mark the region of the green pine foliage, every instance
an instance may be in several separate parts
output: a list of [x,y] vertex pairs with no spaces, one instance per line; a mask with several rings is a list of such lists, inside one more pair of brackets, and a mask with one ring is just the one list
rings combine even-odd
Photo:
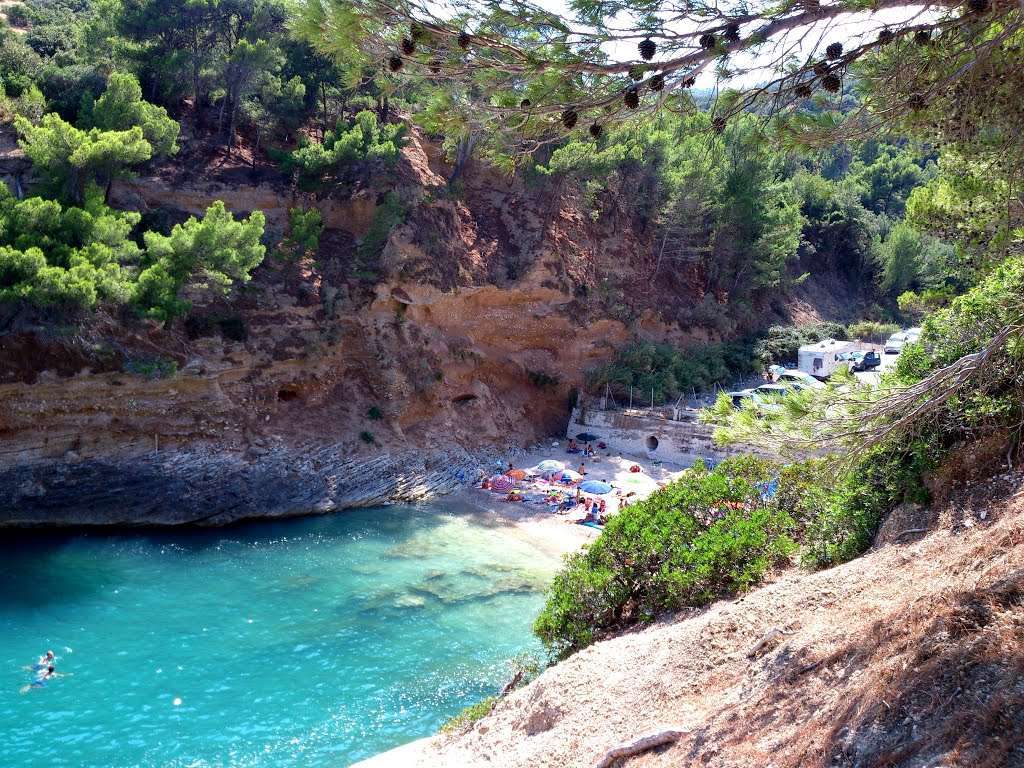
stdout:
[[5,186],[0,187],[0,302],[22,301],[41,306],[60,306],[68,308],[91,308],[103,300],[119,303],[126,301],[131,293],[131,267],[139,261],[140,248],[129,236],[141,217],[135,212],[116,212],[104,206],[97,195],[93,195],[82,208],[62,206],[59,202],[35,197],[17,201]]
[[283,157],[285,167],[296,171],[304,185],[316,184],[366,166],[385,168],[396,163],[403,141],[404,126],[397,124],[380,124],[375,113],[365,110],[356,114],[352,120],[339,122],[333,131],[327,131],[322,142],[309,142]]
[[166,157],[174,154],[178,151],[177,143],[180,127],[177,122],[168,116],[166,109],[143,100],[141,86],[133,74],[115,72],[110,75],[105,90],[101,96],[94,101],[87,99],[81,108],[77,122],[83,127],[93,127],[105,131],[125,131],[137,126],[142,130],[143,136],[150,145],[153,156]]
[[189,304],[179,296],[186,283],[206,282],[224,291],[236,282],[245,282],[263,257],[263,215],[258,212],[237,222],[220,201],[211,206],[202,220],[192,218],[174,228],[169,236],[149,231],[143,234],[145,248],[140,248],[134,237],[140,213],[116,211],[104,205],[97,190],[88,195],[82,208],[38,197],[17,201],[5,186],[0,186],[0,302],[17,302],[75,310],[91,309],[101,302],[116,304],[134,302],[143,314],[166,321],[187,311]]
[[323,228],[323,217],[319,210],[315,208],[306,209],[298,207],[289,208],[289,232],[282,245],[285,252],[290,258],[301,258],[315,255],[318,249],[320,238]]
[[359,263],[363,270],[373,270],[377,265],[378,260],[392,230],[403,222],[407,213],[407,207],[395,193],[389,191],[376,209],[369,230],[364,236],[357,247],[356,252]]
[[258,210],[245,219],[236,220],[221,201],[216,201],[201,220],[191,217],[184,223],[174,226],[169,236],[147,231],[144,236],[146,251],[133,299],[144,314],[158,320],[167,321],[187,311],[190,305],[180,294],[185,283],[198,281],[226,292],[235,282],[248,282],[253,269],[261,263],[266,249],[261,242],[265,221],[264,215]]

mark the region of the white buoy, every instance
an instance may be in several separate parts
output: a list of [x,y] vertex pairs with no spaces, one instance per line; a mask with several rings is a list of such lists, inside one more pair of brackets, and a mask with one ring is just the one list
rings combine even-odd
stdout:
[[179,697],[175,697],[172,702],[174,706],[181,706],[183,700]]

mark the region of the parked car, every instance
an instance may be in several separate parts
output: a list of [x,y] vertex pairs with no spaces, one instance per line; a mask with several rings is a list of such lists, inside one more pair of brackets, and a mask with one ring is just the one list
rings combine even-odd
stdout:
[[902,350],[903,346],[908,342],[907,332],[901,331],[891,335],[886,341],[883,348],[886,354],[899,354]]
[[809,374],[799,370],[789,369],[785,369],[775,376],[774,382],[785,385],[792,385],[798,388],[802,387],[814,389],[824,388],[825,384],[820,381]]
[[922,329],[919,327],[914,327],[897,332],[891,335],[884,345],[884,352],[888,354],[897,354],[901,352],[904,345],[908,343],[914,343],[918,341]]
[[850,370],[855,372],[871,370],[878,367],[881,363],[881,357],[875,350],[858,350],[841,355],[840,359],[848,363]]
[[753,403],[755,408],[759,410],[772,411],[779,408],[779,404],[776,400],[787,395],[797,387],[792,385],[776,384],[766,384],[753,388],[726,393],[732,400],[733,407],[742,408],[745,402],[749,401]]
[[754,400],[754,389],[746,389],[737,391],[729,392],[727,394],[731,399],[733,407],[738,409],[741,408],[746,400]]

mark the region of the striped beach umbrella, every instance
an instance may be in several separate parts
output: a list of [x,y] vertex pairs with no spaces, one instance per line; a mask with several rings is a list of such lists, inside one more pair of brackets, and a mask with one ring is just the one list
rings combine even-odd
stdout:
[[490,480],[490,486],[493,491],[500,492],[504,492],[512,489],[515,485],[515,480],[507,475],[495,475]]

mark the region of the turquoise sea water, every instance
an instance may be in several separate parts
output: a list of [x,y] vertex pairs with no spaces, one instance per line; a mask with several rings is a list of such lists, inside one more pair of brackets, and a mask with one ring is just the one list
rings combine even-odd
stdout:
[[[7,768],[35,766],[342,766],[432,732],[459,709],[497,691],[509,676],[508,659],[523,651],[540,652],[529,628],[557,562],[525,542],[477,517],[430,508],[392,507],[216,530],[0,536],[0,763]],[[71,673],[27,694],[18,693],[31,674],[23,668],[48,648],[56,651],[58,671]]]

